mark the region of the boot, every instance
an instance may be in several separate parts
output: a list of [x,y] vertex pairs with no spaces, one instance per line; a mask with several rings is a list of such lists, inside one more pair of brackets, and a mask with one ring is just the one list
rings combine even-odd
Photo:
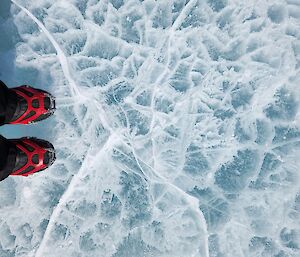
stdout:
[[7,159],[12,160],[11,163],[8,163],[7,167],[10,167],[11,170],[10,175],[27,176],[43,170],[47,168],[53,164],[56,158],[55,154],[55,150],[53,146],[50,142],[43,140],[31,137],[26,137],[19,139],[8,139],[9,142],[14,149],[9,153],[13,153],[14,157],[11,156]]
[[5,122],[7,124],[29,124],[34,123],[47,118],[53,114],[55,110],[55,98],[49,93],[43,90],[34,88],[29,86],[22,86],[18,87],[9,89],[8,106],[7,117],[6,115]]

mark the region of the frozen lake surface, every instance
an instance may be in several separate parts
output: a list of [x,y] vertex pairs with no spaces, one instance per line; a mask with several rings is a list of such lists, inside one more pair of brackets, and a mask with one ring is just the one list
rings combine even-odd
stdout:
[[[26,128],[28,133],[51,140],[57,149],[57,161],[49,170],[28,178],[9,178],[0,183],[0,257],[7,257],[234,257],[296,257],[300,255],[300,0],[51,0],[0,0],[0,79],[12,86],[25,83],[48,90],[57,97],[57,111],[55,116],[37,126]],[[0,128],[6,133],[14,133],[8,128]]]

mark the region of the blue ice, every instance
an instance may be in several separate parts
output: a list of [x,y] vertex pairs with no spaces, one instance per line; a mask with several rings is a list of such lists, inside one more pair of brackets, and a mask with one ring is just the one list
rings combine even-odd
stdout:
[[300,257],[300,118],[299,109],[300,89],[300,4],[299,0],[247,1],[225,0],[35,0],[1,0],[0,5],[0,79],[12,86],[26,83],[51,91],[57,98],[57,111],[54,117],[35,126],[23,127],[1,127],[1,133],[9,138],[27,135],[40,136],[53,142],[57,150],[57,162],[45,172],[26,178],[9,178],[0,183],[0,256],[52,257],[57,256],[80,257],[255,257]]

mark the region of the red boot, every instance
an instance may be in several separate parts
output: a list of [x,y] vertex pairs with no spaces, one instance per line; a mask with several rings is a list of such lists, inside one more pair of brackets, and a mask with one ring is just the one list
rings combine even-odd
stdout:
[[34,88],[29,86],[22,86],[18,87],[9,89],[10,91],[15,93],[17,98],[15,111],[12,117],[8,120],[6,120],[6,123],[11,124],[30,124],[47,118],[53,114],[55,110],[55,98],[49,93],[43,90]]
[[13,166],[12,171],[9,175],[14,175],[27,176],[37,172],[39,172],[47,168],[52,165],[55,160],[55,151],[53,146],[50,142],[43,140],[35,138],[31,138],[27,137],[28,138],[14,139],[7,140],[14,145],[16,149],[16,153],[15,162]]

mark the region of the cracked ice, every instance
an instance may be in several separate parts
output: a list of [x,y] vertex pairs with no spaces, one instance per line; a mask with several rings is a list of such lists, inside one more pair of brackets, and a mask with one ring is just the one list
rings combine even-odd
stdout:
[[0,183],[0,255],[49,257],[56,256],[143,257],[177,257],[240,256],[295,257],[300,255],[300,184],[299,179],[300,161],[300,116],[299,112],[300,58],[300,2],[296,0],[252,1],[238,0],[63,0],[6,0],[0,2],[0,61],[0,78],[12,86],[25,83],[48,90],[56,96],[57,106],[56,116],[34,127],[17,128],[23,132],[10,131],[3,127],[3,134],[28,133],[51,140],[57,149],[57,162],[45,172],[26,178],[9,178]]

